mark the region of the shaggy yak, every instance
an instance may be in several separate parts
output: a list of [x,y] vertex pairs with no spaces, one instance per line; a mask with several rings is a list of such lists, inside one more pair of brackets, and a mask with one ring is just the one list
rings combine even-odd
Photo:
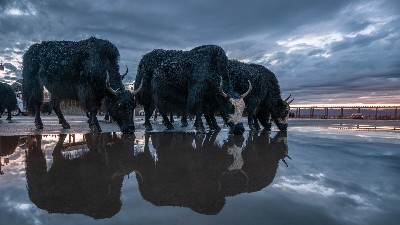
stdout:
[[86,112],[89,112],[89,127],[94,131],[102,132],[100,126],[96,117],[98,108],[101,106],[102,101],[105,97],[105,106],[110,115],[117,123],[123,133],[134,133],[133,110],[136,106],[134,95],[137,93],[132,93],[125,89],[123,84],[118,65],[119,53],[118,48],[108,41],[92,37],[78,42],[68,41],[46,41],[39,44],[33,44],[23,56],[23,98],[27,105],[27,109],[35,114],[35,124],[37,129],[43,129],[43,124],[40,115],[40,107],[43,97],[43,87],[44,85],[51,94],[51,104],[55,113],[57,114],[60,123],[64,129],[70,128],[61,111],[60,106],[60,102],[65,99],[77,100]]
[[17,100],[16,95],[11,86],[5,83],[0,82],[0,118],[6,108],[7,110],[7,119],[5,120],[11,120],[11,111],[15,110],[17,107]]
[[242,134],[244,129],[241,119],[244,107],[244,103],[243,99],[251,90],[251,85],[249,81],[247,90],[242,96],[233,90],[227,68],[228,60],[223,49],[218,46],[212,45],[204,45],[195,48],[189,51],[155,50],[144,55],[138,66],[138,71],[135,83],[135,90],[143,81],[143,86],[142,90],[138,92],[138,102],[144,106],[145,114],[145,126],[148,131],[152,129],[149,118],[156,107],[162,116],[167,129],[174,129],[167,116],[168,113],[175,112],[183,112],[182,119],[187,112],[196,116],[194,124],[195,129],[200,132],[205,132],[201,117],[203,112],[203,105],[217,105],[225,122],[230,128],[230,132],[236,134]]
[[[280,87],[278,81],[274,73],[261,65],[244,63],[234,60],[229,60],[228,64],[228,68],[234,90],[239,93],[243,93],[247,91],[247,81],[249,80],[253,85],[253,89],[244,99],[248,116],[248,125],[251,130],[259,130],[260,128],[258,120],[266,130],[271,130],[271,125],[270,118],[274,121],[279,130],[286,130],[288,125],[287,120],[290,108],[289,104],[295,99],[288,101],[290,96],[282,101]],[[205,114],[206,120],[210,128],[219,129],[218,125],[216,125],[214,114],[216,105],[210,107],[205,107]]]

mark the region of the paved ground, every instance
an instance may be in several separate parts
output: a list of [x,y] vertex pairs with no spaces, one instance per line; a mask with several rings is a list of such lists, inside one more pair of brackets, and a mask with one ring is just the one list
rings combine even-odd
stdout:
[[[41,117],[45,128],[42,130],[36,130],[34,123],[34,118],[29,116],[17,116],[13,118],[11,122],[7,121],[4,115],[0,120],[0,136],[24,135],[43,134],[78,133],[87,133],[91,132],[88,125],[86,116],[65,116],[71,127],[71,129],[62,129],[61,125],[58,122],[58,118],[54,115],[46,116]],[[400,131],[400,120],[393,121],[360,120],[344,119],[340,120],[332,119],[289,119],[289,132],[291,128],[308,126],[319,127],[328,127],[336,129],[373,129],[382,130],[380,129],[391,130],[396,129],[396,131]],[[105,122],[103,116],[98,116],[98,119],[103,132],[119,132],[120,130],[117,124]],[[193,121],[189,121],[189,126],[186,128],[181,128],[179,118],[174,122],[175,130],[173,131],[184,131],[188,132],[193,131]],[[136,116],[134,120],[137,131],[144,131],[144,116]],[[164,131],[165,127],[161,124],[161,117],[156,121],[152,120],[154,131]],[[227,130],[227,126],[224,126],[221,119],[217,118],[219,124],[222,128],[222,131]],[[247,123],[247,119],[243,118],[245,128],[248,129]],[[276,130],[274,126],[271,129]]]
[[[66,120],[70,124],[71,128],[69,129],[62,129],[61,125],[58,122],[58,118],[54,115],[47,116],[46,114],[41,116],[43,122],[44,128],[43,130],[36,130],[34,123],[34,118],[29,116],[17,116],[13,117],[11,122],[4,119],[7,117],[3,116],[0,120],[0,136],[26,135],[45,134],[58,134],[63,133],[67,134],[72,133],[87,133],[91,132],[88,125],[86,116],[71,116],[69,115],[65,116]],[[98,119],[103,132],[120,132],[119,126],[115,123],[111,123],[104,121],[104,116],[97,116]],[[175,130],[173,131],[186,131],[188,132],[193,131],[193,121],[189,121],[189,126],[185,128],[180,127],[180,119],[176,119],[174,124]],[[144,131],[144,116],[136,116],[134,120],[136,131]],[[165,128],[161,121],[161,117],[156,121],[151,120],[153,127],[154,131],[164,131]],[[223,130],[228,128],[222,125],[222,120],[218,119]]]

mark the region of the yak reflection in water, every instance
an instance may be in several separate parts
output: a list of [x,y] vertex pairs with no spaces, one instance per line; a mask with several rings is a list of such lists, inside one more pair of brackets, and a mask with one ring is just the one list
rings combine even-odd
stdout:
[[[212,215],[220,213],[225,204],[225,198],[242,193],[259,191],[267,186],[273,181],[280,160],[288,156],[288,147],[286,139],[286,132],[280,131],[271,139],[269,133],[250,133],[247,138],[239,135],[229,135],[227,139],[222,142],[216,132],[203,135],[192,133],[151,133],[145,135],[145,144],[139,147],[143,152],[135,154],[135,137],[127,135],[116,135],[115,133],[89,134],[84,135],[85,142],[81,145],[81,153],[77,155],[65,154],[68,150],[65,144],[66,135],[61,135],[53,151],[53,162],[51,168],[47,168],[46,159],[41,147],[41,136],[35,136],[27,141],[26,170],[28,194],[32,202],[38,207],[52,213],[83,214],[98,219],[111,217],[121,210],[121,190],[124,177],[135,171],[141,195],[146,200],[158,206],[180,206],[187,207],[199,213]],[[149,148],[155,148],[158,160],[154,160],[154,152]]]
[[65,146],[63,145],[66,135],[60,135],[53,152],[53,164],[48,171],[44,154],[41,148],[41,136],[37,136],[29,145],[26,158],[26,170],[28,194],[32,202],[38,207],[52,213],[83,214],[97,219],[102,218],[108,218],[118,213],[121,207],[121,203],[120,199],[122,183],[125,175],[131,173],[134,169],[132,148],[133,149],[134,142],[130,137],[122,136],[122,138],[110,133],[99,134],[87,134],[85,137],[87,144],[80,147],[89,151],[81,151],[81,156],[73,156],[69,157],[63,153]]
[[[247,192],[253,192],[261,190],[272,182],[276,173],[279,161],[288,156],[288,147],[286,139],[286,132],[280,132],[271,140],[268,133],[261,134],[251,133],[245,142],[245,137],[238,135],[229,135],[227,140],[221,146],[216,143],[217,133],[208,133],[205,137],[190,133],[153,133],[146,135],[145,151],[138,155],[136,171],[141,176],[137,176],[140,191],[144,199],[158,206],[184,206],[202,214],[214,215],[219,213],[225,205],[225,197]],[[148,144],[150,137],[157,154],[157,162],[153,160]]]
[[13,154],[15,151],[18,145],[19,141],[19,136],[0,136],[0,175],[3,175],[4,173],[2,169],[3,164],[2,163],[2,157],[4,157],[4,165],[7,165],[8,163],[8,156]]

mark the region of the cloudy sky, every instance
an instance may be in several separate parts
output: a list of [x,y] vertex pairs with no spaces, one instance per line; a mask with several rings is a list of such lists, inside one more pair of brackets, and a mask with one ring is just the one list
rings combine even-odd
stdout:
[[111,1],[103,0],[90,1],[78,0],[0,0],[0,60],[6,67],[4,71],[0,71],[1,81],[10,83],[21,77],[22,55],[31,44],[49,40],[81,40],[93,36],[111,41],[118,47],[121,55],[120,63],[122,72],[126,64],[130,70],[127,81],[134,81],[138,62],[144,54],[156,48],[188,50],[196,46],[207,44],[218,44],[225,50],[229,58],[247,62],[262,64],[275,73],[279,81],[283,96],[293,95],[297,104],[306,103],[400,103],[400,0],[281,0],[277,1],[259,0],[181,0],[115,0]]

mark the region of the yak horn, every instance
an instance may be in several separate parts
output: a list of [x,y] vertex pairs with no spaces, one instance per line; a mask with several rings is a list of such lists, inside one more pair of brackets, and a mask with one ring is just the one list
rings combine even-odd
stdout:
[[241,98],[245,98],[251,91],[252,90],[252,86],[250,80],[248,80],[249,86],[248,90],[243,94],[242,93]]
[[116,96],[117,94],[117,92],[110,87],[109,78],[109,74],[107,70],[106,72],[106,87],[108,92]]
[[133,90],[133,95],[136,95],[141,89],[143,84],[143,80],[142,78],[139,88],[138,86],[138,90],[137,88],[134,92]]
[[126,72],[123,74],[119,76],[121,76],[121,80],[123,80],[128,73],[128,68],[126,65]]
[[289,97],[287,97],[284,101],[286,102],[291,96],[291,95],[290,93]]
[[294,97],[292,100],[287,103],[290,104],[294,101]]
[[221,76],[220,78],[220,84],[219,89],[220,93],[223,97],[227,98],[227,94],[223,92],[223,80]]

